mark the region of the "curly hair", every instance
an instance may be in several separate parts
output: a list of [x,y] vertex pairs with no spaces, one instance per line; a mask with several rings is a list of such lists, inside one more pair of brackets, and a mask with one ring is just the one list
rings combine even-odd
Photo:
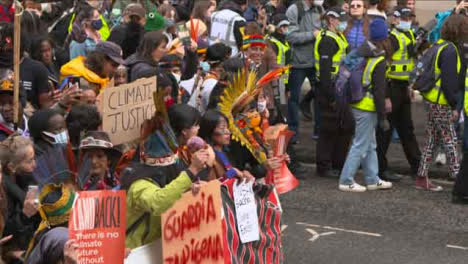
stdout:
[[33,142],[29,139],[18,134],[12,134],[5,140],[0,143],[0,159],[2,167],[4,172],[8,172],[8,164],[20,164],[25,158],[27,147],[29,146],[33,147]]

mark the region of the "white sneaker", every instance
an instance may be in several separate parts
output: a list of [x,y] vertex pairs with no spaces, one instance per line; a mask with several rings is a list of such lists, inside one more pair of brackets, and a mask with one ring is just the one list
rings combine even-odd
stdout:
[[446,157],[445,153],[439,153],[436,158],[436,164],[439,165],[439,166],[447,164],[446,163]]
[[380,181],[376,184],[371,185],[367,185],[367,190],[376,190],[391,189],[392,187],[392,183],[387,181],[379,180]]
[[339,189],[340,191],[349,192],[364,192],[366,191],[366,187],[360,185],[356,183],[352,183],[354,184],[345,185],[343,184],[339,184]]

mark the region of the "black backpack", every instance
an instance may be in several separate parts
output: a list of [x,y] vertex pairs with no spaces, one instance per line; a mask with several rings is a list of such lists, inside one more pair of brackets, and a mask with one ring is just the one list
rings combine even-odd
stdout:
[[444,41],[445,42],[435,44],[428,49],[426,51],[418,61],[415,66],[413,70],[410,74],[409,84],[412,89],[422,92],[422,93],[427,92],[434,88],[435,83],[440,79],[440,76],[436,77],[435,74],[436,62],[438,51],[443,49],[451,43]]

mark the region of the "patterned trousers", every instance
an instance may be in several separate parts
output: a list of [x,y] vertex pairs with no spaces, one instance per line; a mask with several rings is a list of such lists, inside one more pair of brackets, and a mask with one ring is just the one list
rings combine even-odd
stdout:
[[440,145],[444,147],[448,162],[450,176],[456,177],[460,168],[457,150],[457,139],[454,124],[451,120],[452,118],[452,109],[448,106],[436,104],[428,103],[427,112],[428,110],[428,116],[426,126],[426,140],[421,159],[418,171],[418,176],[423,177],[427,177],[429,167],[432,161],[435,147]]

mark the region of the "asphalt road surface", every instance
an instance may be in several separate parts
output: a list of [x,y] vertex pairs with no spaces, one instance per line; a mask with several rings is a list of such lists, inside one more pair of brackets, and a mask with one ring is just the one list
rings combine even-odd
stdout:
[[[383,191],[374,191],[357,194],[337,191],[338,183],[336,179],[321,178],[315,175],[315,143],[311,138],[312,122],[303,122],[300,144],[296,147],[299,158],[311,170],[304,177],[297,189],[280,197],[284,211],[283,222],[283,243],[285,250],[286,263],[341,264],[386,264],[468,264],[468,206],[450,204],[451,182],[447,181],[447,167],[433,167],[429,174],[445,187],[443,192],[435,193],[417,190],[413,187],[411,178],[407,175],[409,168],[400,145],[393,142],[388,155],[390,168],[404,176],[403,181],[394,185],[393,190]],[[415,103],[413,112],[418,140],[422,146],[424,140],[424,128],[425,116],[422,103]],[[362,175],[357,175],[357,181],[363,183]]]

